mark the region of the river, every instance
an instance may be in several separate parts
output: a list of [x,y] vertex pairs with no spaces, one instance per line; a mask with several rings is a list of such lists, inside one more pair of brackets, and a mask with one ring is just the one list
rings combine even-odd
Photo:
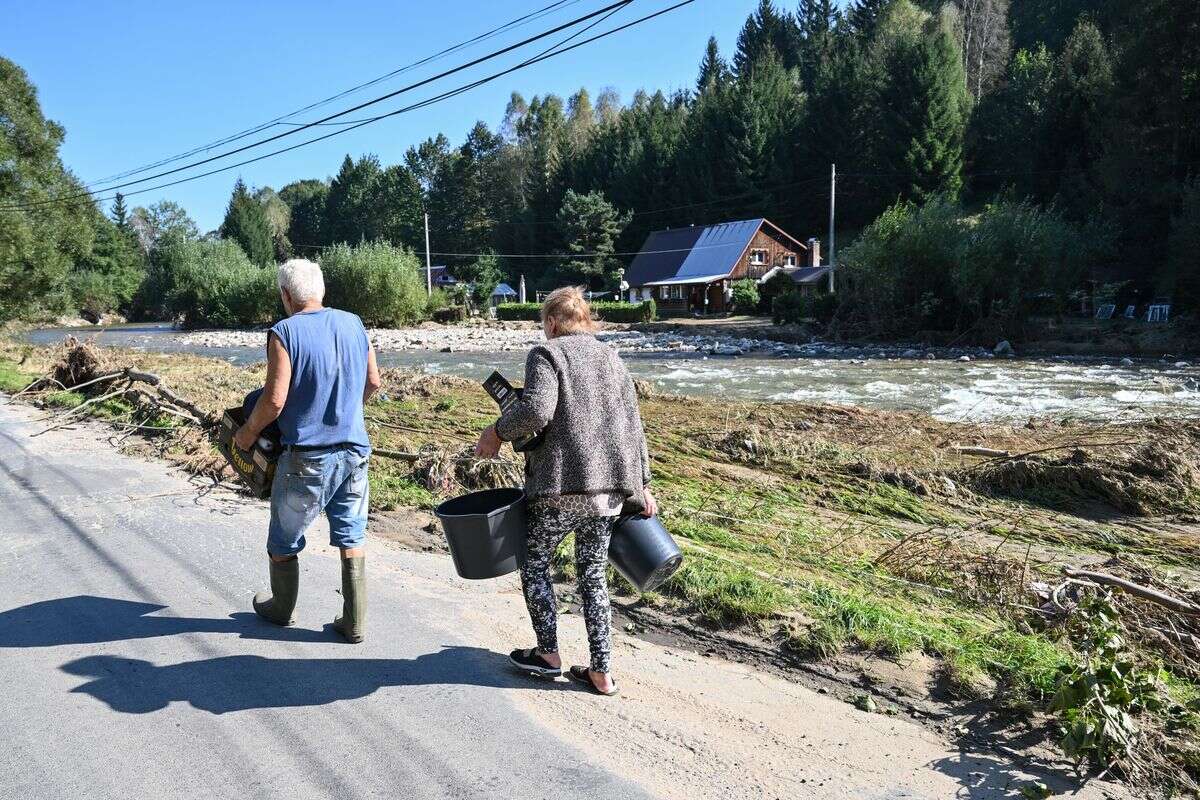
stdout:
[[[941,420],[1022,422],[1032,417],[1143,418],[1154,416],[1200,416],[1200,369],[1184,362],[1144,361],[1123,365],[1113,360],[1046,359],[976,360],[846,357],[844,347],[813,345],[802,355],[711,355],[700,352],[646,352],[629,345],[628,334],[613,338],[634,377],[653,381],[662,391],[737,400],[789,400],[928,412]],[[263,347],[203,345],[165,324],[133,324],[100,329],[40,329],[26,334],[26,340],[35,344],[56,344],[67,334],[91,338],[101,345],[159,352],[182,352],[220,358],[239,364],[263,360]],[[495,368],[519,382],[523,371],[524,350],[444,352],[427,349],[379,350],[381,366],[409,368],[482,380]]]

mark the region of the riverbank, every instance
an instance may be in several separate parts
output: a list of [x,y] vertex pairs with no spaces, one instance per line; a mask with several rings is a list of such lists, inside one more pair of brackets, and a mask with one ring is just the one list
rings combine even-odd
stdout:
[[[687,566],[659,595],[624,595],[627,625],[672,625],[697,632],[697,642],[723,640],[731,652],[805,673],[827,672],[856,687],[846,700],[928,720],[947,733],[964,724],[971,734],[1048,741],[1055,736],[1045,712],[1061,668],[1078,661],[1070,620],[1039,587],[1059,586],[1064,565],[1115,574],[1197,600],[1195,564],[1200,556],[1200,424],[1175,419],[1135,422],[1049,421],[1018,426],[938,421],[925,414],[797,403],[723,402],[714,399],[648,396],[641,401],[665,520],[687,550]],[[372,507],[377,523],[474,487],[519,480],[519,469],[458,459],[495,410],[476,382],[388,370],[381,399],[367,409],[371,434],[378,451],[412,455],[401,460],[377,457],[372,473]],[[262,383],[263,368],[193,357],[116,351],[105,356],[158,374],[174,390],[215,413]],[[1128,635],[1139,664],[1169,663],[1161,692],[1174,703],[1185,704],[1200,696],[1195,640],[1161,641],[1154,629],[1191,631],[1196,622],[1123,596],[1117,602],[1135,625]],[[158,455],[217,481],[230,477],[206,438],[189,428],[141,437],[126,428],[123,447]],[[24,353],[6,344],[0,382],[10,392],[48,369],[55,353],[41,348]],[[1179,766],[1196,757],[1191,738],[1177,734],[1166,745],[1152,716],[1142,718],[1152,742]],[[119,407],[102,410],[127,422],[151,424]],[[38,400],[69,405],[80,400],[59,392]],[[414,547],[437,546],[436,529]],[[984,721],[966,722],[985,708]]]

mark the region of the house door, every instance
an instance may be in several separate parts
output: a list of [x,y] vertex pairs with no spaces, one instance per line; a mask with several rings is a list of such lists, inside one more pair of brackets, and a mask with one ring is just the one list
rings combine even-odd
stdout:
[[704,286],[693,285],[688,287],[689,294],[688,307],[688,312],[702,313],[704,310],[703,294]]

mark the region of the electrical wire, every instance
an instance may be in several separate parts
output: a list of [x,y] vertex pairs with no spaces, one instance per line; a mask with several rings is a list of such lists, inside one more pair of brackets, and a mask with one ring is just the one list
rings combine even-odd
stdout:
[[[463,86],[409,106],[370,118],[351,126],[249,159],[194,175],[123,194],[131,196],[170,187],[234,169],[300,148],[350,131],[381,120],[419,109],[493,81],[526,67],[564,54],[681,8],[693,4],[697,0],[683,0],[673,5],[598,34],[564,48],[544,54]],[[105,198],[95,198],[94,193],[88,192],[69,197],[59,198],[29,204],[0,207],[0,211],[15,210],[54,203],[70,203],[86,198],[94,203],[112,199],[115,195]],[[615,6],[626,5],[633,0],[625,0],[602,9],[600,13],[611,10]]]
[[[189,164],[135,180],[106,187],[103,191],[112,191],[144,183],[201,166],[269,143],[406,93],[506,54],[629,4],[635,0],[620,0],[514,44],[355,106],[281,133]],[[0,207],[0,210],[15,210],[90,197],[101,191],[84,191],[76,194],[29,203]],[[578,44],[554,53],[544,53],[539,57],[439,98],[445,98],[495,79],[532,63],[575,49]],[[326,136],[311,140],[307,143],[318,141],[383,119],[401,112],[393,112],[365,120],[357,125],[349,126]],[[619,28],[579,44],[585,44],[624,28]],[[410,111],[424,106],[418,103],[401,111]],[[696,1],[688,0],[668,10]],[[654,14],[640,20],[645,21],[660,14]],[[294,148],[274,152],[278,154]],[[209,172],[195,178],[215,173]],[[126,192],[131,195],[141,192]]]
[[[557,0],[557,1],[476,36],[380,76],[268,121],[194,148],[185,152],[93,181],[85,185],[90,188],[109,183],[202,153],[233,142],[275,126],[287,125],[296,126],[305,124],[285,121],[298,115],[324,106],[337,100],[443,58],[450,54],[496,37],[507,31],[519,28],[535,20],[582,1],[578,0]],[[344,123],[319,123],[323,125]]]

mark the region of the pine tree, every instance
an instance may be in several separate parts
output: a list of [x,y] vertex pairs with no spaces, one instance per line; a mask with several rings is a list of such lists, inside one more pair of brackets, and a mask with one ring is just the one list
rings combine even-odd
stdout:
[[699,74],[697,80],[697,92],[702,94],[714,87],[724,84],[729,79],[729,69],[728,65],[720,54],[718,42],[715,36],[710,36],[706,47],[706,51],[700,66]]
[[252,197],[243,181],[239,178],[235,185],[220,232],[221,238],[235,240],[241,247],[251,262],[261,267],[267,267],[274,264],[274,249],[270,229],[262,205]]
[[128,214],[123,195],[118,192],[115,196],[111,213],[111,218],[122,232],[129,232]]
[[287,233],[288,240],[297,251],[303,254],[310,254],[330,243],[322,229],[325,215],[325,205],[330,186],[325,181],[313,179],[305,179],[285,185],[279,192],[280,199],[287,203],[290,212]]
[[783,198],[771,189],[781,182],[781,177],[792,174],[792,149],[796,132],[804,122],[803,95],[798,92],[792,77],[772,51],[759,60],[751,74],[739,80],[733,95],[727,135],[729,141],[728,152],[734,171],[734,183],[737,193],[748,195],[728,209],[739,216],[763,215]]
[[376,184],[382,171],[379,159],[373,155],[366,155],[356,161],[347,154],[338,173],[331,183],[325,204],[322,228],[329,243],[343,243],[354,245],[377,238],[372,224],[374,211],[371,206],[371,199],[376,189]]
[[855,0],[846,11],[846,17],[850,32],[861,39],[870,40],[874,35],[880,20],[891,0]]
[[612,256],[617,239],[630,219],[630,215],[620,213],[605,197],[601,192],[578,194],[572,190],[566,190],[558,216],[558,222],[567,254],[571,256],[564,266],[573,276],[579,276],[589,281],[592,288],[599,288],[599,281],[619,265]]
[[798,65],[798,33],[794,19],[789,13],[780,13],[774,6],[771,0],[760,0],[757,9],[747,20],[739,34],[733,61],[734,73],[740,78],[752,70],[758,59],[765,56],[768,51],[773,51],[786,69]]
[[892,186],[901,197],[921,201],[940,194],[956,197],[962,186],[963,143],[969,104],[960,52],[953,36],[943,25],[937,24],[919,36],[898,36],[890,53],[886,67],[887,81],[882,89],[881,106],[888,114],[883,128],[882,166],[893,175]]

